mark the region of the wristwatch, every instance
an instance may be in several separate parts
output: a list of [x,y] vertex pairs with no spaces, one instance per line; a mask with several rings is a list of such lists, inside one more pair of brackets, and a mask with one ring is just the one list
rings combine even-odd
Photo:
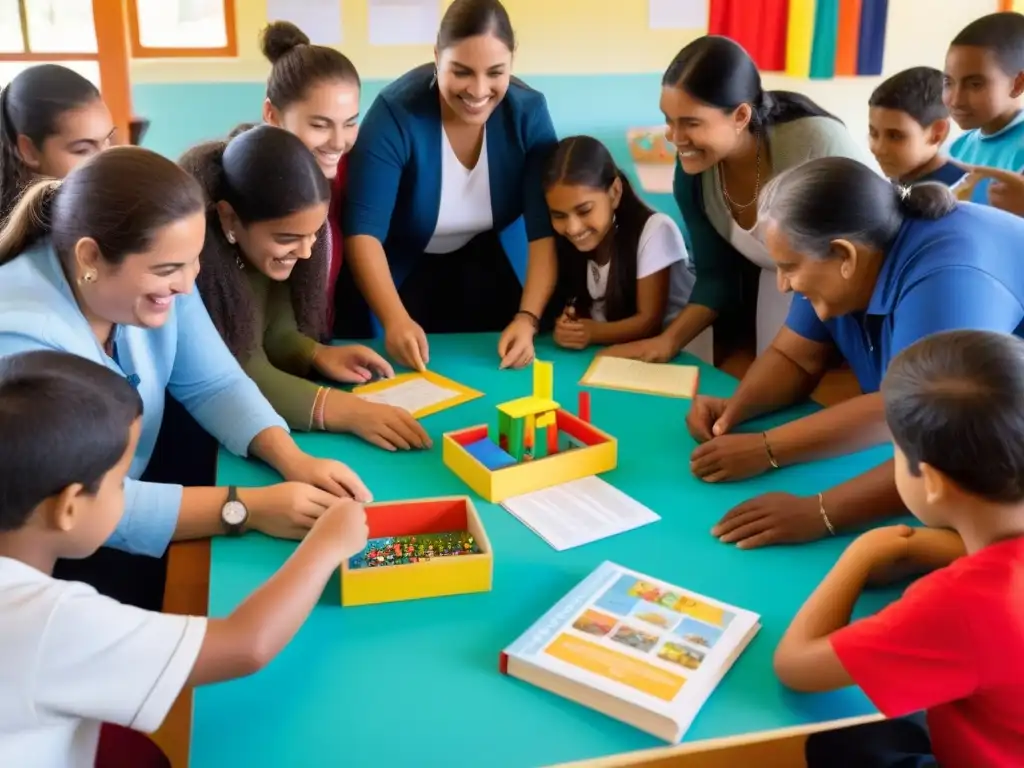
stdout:
[[228,535],[237,535],[242,533],[249,516],[248,510],[244,503],[240,500],[235,486],[228,487],[228,498],[221,511],[221,518]]

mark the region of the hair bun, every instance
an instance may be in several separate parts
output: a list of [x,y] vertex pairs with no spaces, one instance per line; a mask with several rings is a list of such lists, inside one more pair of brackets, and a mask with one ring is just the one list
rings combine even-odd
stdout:
[[275,21],[263,29],[260,36],[260,47],[264,56],[273,64],[290,51],[301,45],[310,45],[310,39],[304,32],[291,22],[285,21]]

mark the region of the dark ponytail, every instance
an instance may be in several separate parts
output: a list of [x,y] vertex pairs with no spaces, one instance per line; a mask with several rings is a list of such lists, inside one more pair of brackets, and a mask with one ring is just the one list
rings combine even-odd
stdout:
[[766,185],[759,199],[758,221],[773,221],[787,237],[790,247],[806,256],[819,259],[828,256],[832,240],[843,239],[883,252],[888,250],[907,218],[937,220],[955,210],[957,200],[945,185],[935,183],[920,183],[908,188],[891,182],[856,160],[842,157],[825,157],[807,161],[776,176]]
[[33,180],[33,172],[24,164],[18,149],[18,135],[25,135],[38,149],[48,137],[57,134],[60,117],[68,111],[79,108],[101,98],[98,89],[87,79],[73,70],[56,64],[43,64],[28,68],[17,75],[0,92],[0,222],[9,214],[22,191]]
[[[608,191],[616,179],[620,181],[622,193],[615,217],[613,231],[608,235],[614,239],[605,300],[605,315],[609,323],[636,315],[637,256],[642,232],[653,211],[638,196],[626,176],[617,166],[611,154],[604,144],[591,136],[573,136],[561,140],[548,160],[543,179],[545,192],[557,184]],[[563,237],[557,236],[556,242],[559,264],[559,292],[565,294],[564,299],[574,298],[581,314],[588,317],[592,303],[587,283],[588,258]]]
[[[238,126],[231,134],[231,141],[207,141],[190,149],[179,160],[179,165],[200,183],[207,201],[207,227],[197,284],[215,326],[236,358],[244,363],[252,353],[262,332],[256,326],[257,315],[252,290],[243,270],[249,268],[238,246],[227,241],[217,209],[217,202],[226,201],[244,225],[283,218],[312,206],[330,202],[331,187],[313,156],[298,137],[282,129],[261,124]],[[328,271],[327,224],[319,232],[312,256],[297,262],[287,281],[299,331],[321,342],[326,334],[326,294],[324,287]]]
[[731,113],[743,104],[750,104],[753,114],[748,129],[754,132],[761,128],[809,117],[825,117],[842,122],[804,95],[787,91],[765,91],[756,65],[742,46],[727,37],[704,35],[685,46],[675,57],[665,72],[662,82],[663,87],[683,89],[697,100]]

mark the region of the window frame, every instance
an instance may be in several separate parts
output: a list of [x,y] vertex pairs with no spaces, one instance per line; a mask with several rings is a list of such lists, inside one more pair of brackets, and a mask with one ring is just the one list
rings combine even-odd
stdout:
[[131,56],[134,59],[178,58],[233,58],[238,56],[235,4],[234,0],[222,0],[227,44],[220,47],[193,48],[189,47],[147,47],[142,45],[137,0],[126,0],[125,7]]

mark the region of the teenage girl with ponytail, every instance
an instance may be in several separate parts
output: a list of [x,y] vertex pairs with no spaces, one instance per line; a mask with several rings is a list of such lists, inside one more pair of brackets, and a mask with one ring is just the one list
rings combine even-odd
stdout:
[[62,178],[81,162],[109,145],[114,131],[111,115],[94,84],[73,70],[56,64],[43,64],[23,70],[0,91],[0,221],[7,217],[25,187],[38,177]]
[[314,382],[311,378],[350,383],[366,383],[373,375],[393,376],[393,369],[380,355],[362,345],[331,346],[324,310],[331,241],[326,223],[332,188],[314,157],[295,134],[264,124],[241,131],[232,140],[207,142],[188,151],[179,162],[202,185],[207,201],[207,229],[200,259],[203,267],[196,280],[213,322],[232,353],[293,430],[351,432],[386,450],[429,447],[429,440],[419,423],[400,407],[366,402],[357,396]]
[[[686,426],[699,445],[690,457],[691,472],[709,482],[743,479],[785,466],[856,451],[891,441],[879,389],[890,360],[918,340],[948,330],[984,330],[1024,336],[1024,273],[1018,256],[1024,237],[1024,219],[990,207],[958,203],[946,185],[925,182],[908,188],[894,185],[858,161],[835,157],[812,160],[777,176],[762,193],[758,218],[764,222],[769,253],[777,267],[779,289],[796,294],[786,323],[763,354],[758,357],[730,399],[699,396],[692,403]],[[905,512],[896,489],[892,460],[842,484],[803,498],[780,492],[759,496],[731,510],[711,532],[722,540],[744,548],[812,540]],[[768,431],[740,433],[736,428],[744,422],[804,400],[815,387],[837,351],[848,362],[864,394]]]
[[609,354],[658,362],[669,360],[714,322],[716,346],[748,343],[755,336],[758,353],[765,349],[784,322],[791,299],[777,290],[774,265],[765,246],[764,229],[757,219],[757,195],[773,177],[809,159],[833,156],[849,157],[871,163],[868,154],[860,148],[841,122],[805,96],[788,92],[764,90],[755,63],[740,45],[725,37],[702,36],[681,50],[663,76],[660,106],[667,124],[667,136],[679,153],[673,192],[691,239],[697,279],[689,304],[660,336],[609,349]]

